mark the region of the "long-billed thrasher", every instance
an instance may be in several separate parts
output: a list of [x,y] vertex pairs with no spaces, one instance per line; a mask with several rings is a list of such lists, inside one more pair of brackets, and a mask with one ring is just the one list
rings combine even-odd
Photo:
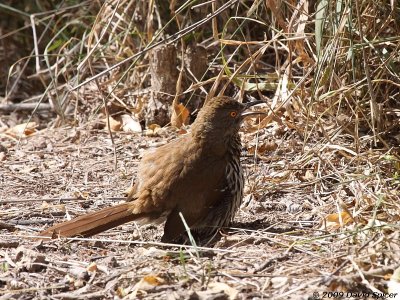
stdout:
[[40,233],[41,236],[54,237],[90,236],[107,230],[131,221],[137,221],[141,223],[157,223],[166,220],[162,242],[173,242],[182,238],[186,231],[179,212],[183,217],[191,231],[203,238],[211,236],[221,228],[229,225],[240,205],[243,194],[244,178],[240,160],[241,144],[238,132],[242,121],[245,116],[255,114],[259,112],[245,111],[251,106],[262,102],[257,100],[246,104],[240,103],[228,97],[217,97],[209,100],[200,111],[191,128],[191,133],[147,153],[143,158],[139,166],[137,180],[127,202],[84,215],[63,223],[57,224]]

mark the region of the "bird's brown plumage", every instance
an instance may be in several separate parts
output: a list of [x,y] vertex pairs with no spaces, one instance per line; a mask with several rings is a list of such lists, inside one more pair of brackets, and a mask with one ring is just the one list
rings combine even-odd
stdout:
[[241,202],[244,182],[242,169],[240,163],[240,141],[238,133],[243,113],[249,105],[245,105],[227,97],[219,97],[209,100],[201,110],[196,120],[192,126],[191,133],[147,153],[143,158],[139,166],[137,180],[134,190],[128,197],[130,201],[78,217],[70,221],[54,225],[39,235],[53,237],[90,236],[131,221],[138,221],[142,223],[159,222],[166,219],[162,241],[169,242],[175,241],[185,233],[185,229],[178,212],[181,212],[186,222],[191,229],[203,236],[210,236],[223,226],[227,226],[234,216]]

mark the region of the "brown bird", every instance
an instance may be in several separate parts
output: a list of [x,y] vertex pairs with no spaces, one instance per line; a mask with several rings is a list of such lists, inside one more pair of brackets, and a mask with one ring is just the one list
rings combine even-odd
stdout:
[[137,181],[126,203],[120,204],[78,217],[72,220],[55,225],[40,233],[41,236],[57,237],[90,236],[107,230],[128,222],[135,221],[142,223],[158,223],[166,220],[162,242],[175,242],[183,237],[186,231],[179,213],[181,213],[191,232],[202,238],[212,236],[221,228],[229,225],[240,205],[243,194],[244,178],[240,160],[241,144],[238,132],[242,121],[248,115],[259,114],[259,112],[246,111],[249,107],[263,102],[255,101],[245,104],[240,103],[228,97],[217,97],[209,100],[200,111],[191,128],[191,133],[175,140],[146,154],[139,165]]

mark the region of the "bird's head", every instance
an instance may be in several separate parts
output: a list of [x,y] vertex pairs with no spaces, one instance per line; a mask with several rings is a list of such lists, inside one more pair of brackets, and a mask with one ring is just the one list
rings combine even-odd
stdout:
[[195,121],[192,126],[192,135],[200,137],[212,137],[218,140],[224,141],[233,137],[238,133],[241,123],[246,116],[263,113],[259,112],[247,111],[248,108],[254,105],[264,103],[261,101],[255,101],[244,104],[237,101],[229,97],[216,97],[209,100],[200,111]]

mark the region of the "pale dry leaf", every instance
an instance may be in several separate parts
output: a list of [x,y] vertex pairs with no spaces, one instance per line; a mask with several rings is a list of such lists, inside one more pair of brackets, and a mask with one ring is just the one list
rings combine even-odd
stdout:
[[157,286],[163,285],[165,282],[165,280],[155,275],[147,275],[142,278],[133,288],[131,293],[129,294],[129,298],[131,299],[135,299],[135,298],[139,292],[149,290]]
[[271,278],[271,281],[272,287],[276,289],[282,287],[288,283],[288,277],[275,277]]
[[144,134],[147,136],[157,136],[158,134],[161,130],[161,126],[160,126],[157,124],[150,124],[149,126],[148,124],[148,128],[149,129],[145,130]]
[[37,173],[39,170],[38,166],[25,166],[20,169],[19,168],[19,172],[24,174]]
[[48,262],[46,261],[46,257],[42,254],[30,249],[24,248],[26,247],[21,246],[16,249],[16,254],[14,262],[16,263],[18,269],[29,272],[38,272],[45,268]]
[[116,293],[119,298],[123,298],[127,296],[128,293],[124,287],[120,286],[116,289]]
[[81,191],[74,191],[73,194],[75,198],[83,200],[87,200],[88,199],[90,195],[89,192]]
[[74,288],[78,289],[84,287],[86,283],[86,281],[82,279],[79,278],[75,280],[74,284]]
[[49,202],[43,201],[40,207],[41,210],[44,211],[55,211],[64,212],[66,211],[65,204],[57,204],[55,205],[47,203]]
[[388,294],[392,294],[394,296],[390,299],[400,300],[400,267],[398,267],[394,272],[390,278],[390,279],[388,283]]
[[300,179],[303,181],[309,182],[315,180],[315,177],[312,171],[310,170],[306,170],[305,174],[304,176],[300,176]]
[[141,133],[142,132],[142,128],[139,121],[131,115],[125,114],[121,116],[122,126],[122,130],[125,132]]
[[40,208],[42,211],[48,209],[50,205],[49,204],[47,201],[43,201]]
[[6,134],[15,138],[25,137],[33,134],[38,131],[36,129],[37,125],[36,122],[27,122],[29,123],[25,123],[19,124],[6,130]]
[[72,266],[68,269],[68,273],[71,277],[72,275],[74,279],[88,279],[89,277],[89,276],[88,272],[86,268],[80,265],[74,265],[76,266]]
[[209,284],[208,284],[207,288],[213,292],[224,292],[228,297],[228,299],[232,300],[237,299],[238,293],[239,293],[238,290],[232,287],[225,283],[219,282],[213,282]]
[[300,14],[298,18],[298,23],[296,31],[296,36],[298,37],[295,42],[295,47],[297,51],[298,55],[296,64],[297,63],[301,61],[307,65],[313,64],[313,60],[310,58],[305,49],[305,36],[306,38],[305,31],[306,25],[309,17],[308,8],[308,2],[303,1],[305,2],[300,1],[296,9]]
[[275,183],[278,183],[288,179],[291,173],[289,170],[285,170],[283,171],[277,171],[273,172],[270,174],[271,180],[272,181]]
[[150,248],[143,250],[145,251],[141,254],[144,256],[156,258],[165,257],[167,254],[167,252],[163,250],[159,249],[155,247],[150,247]]
[[379,219],[373,218],[371,219],[369,219],[367,224],[366,227],[367,228],[379,227],[380,229],[385,230],[392,230],[391,226],[386,222],[378,220]]

